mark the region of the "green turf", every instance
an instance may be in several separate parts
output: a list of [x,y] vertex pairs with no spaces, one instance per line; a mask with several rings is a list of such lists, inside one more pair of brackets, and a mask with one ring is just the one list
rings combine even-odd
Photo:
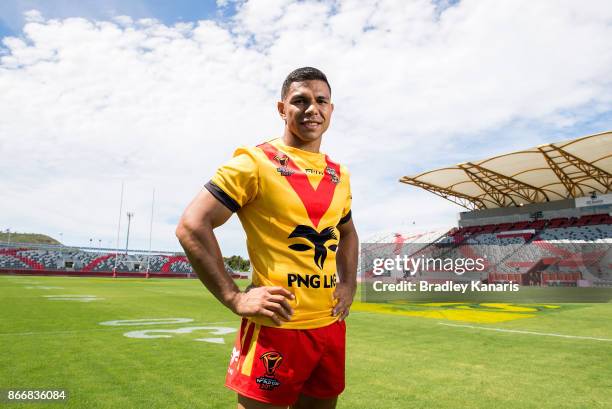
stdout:
[[[0,404],[9,408],[63,407],[74,408],[227,408],[236,406],[234,394],[222,386],[235,334],[211,335],[201,331],[157,339],[132,339],[122,335],[129,331],[212,325],[237,328],[238,318],[217,303],[197,280],[28,277],[0,276],[0,389],[67,389],[70,396],[67,402],[52,404]],[[391,313],[368,311],[369,305],[358,305],[348,320],[347,389],[340,399],[338,408],[612,408],[612,342],[491,331],[441,325],[446,323],[612,339],[612,303],[604,304],[568,304],[556,309],[538,311],[533,317],[488,324],[398,315]],[[192,323],[111,327],[99,325],[103,321],[169,317],[194,319]],[[43,295],[93,295],[104,299],[88,302],[48,300]],[[206,337],[223,337],[225,344],[194,341]],[[433,307],[398,306],[397,310],[426,310]],[[58,286],[64,289],[44,289],[37,286]],[[468,310],[473,308],[496,309],[481,306],[463,306]]]

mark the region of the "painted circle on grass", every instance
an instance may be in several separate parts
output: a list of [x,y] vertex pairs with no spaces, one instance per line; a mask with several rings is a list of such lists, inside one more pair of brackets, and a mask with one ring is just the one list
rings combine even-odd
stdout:
[[[170,338],[173,336],[165,334],[188,334],[197,331],[206,331],[212,335],[224,335],[236,332],[236,328],[211,326],[198,326],[196,327],[186,327],[175,329],[158,329],[146,330],[132,331],[124,333],[124,337],[142,339],[166,338]],[[217,337],[212,338],[200,338],[195,341],[203,341],[205,342],[223,344],[225,339]]]

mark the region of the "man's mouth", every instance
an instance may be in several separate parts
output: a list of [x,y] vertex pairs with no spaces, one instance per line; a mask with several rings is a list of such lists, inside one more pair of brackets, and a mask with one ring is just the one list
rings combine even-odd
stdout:
[[310,129],[315,129],[319,127],[322,123],[322,122],[311,120],[305,120],[307,121],[302,121],[302,124],[305,128]]

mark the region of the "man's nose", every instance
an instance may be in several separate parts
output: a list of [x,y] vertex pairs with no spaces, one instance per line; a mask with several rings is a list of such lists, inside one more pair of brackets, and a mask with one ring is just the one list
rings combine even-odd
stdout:
[[313,103],[310,103],[305,111],[305,113],[310,114],[317,113],[317,108],[316,103],[312,102]]

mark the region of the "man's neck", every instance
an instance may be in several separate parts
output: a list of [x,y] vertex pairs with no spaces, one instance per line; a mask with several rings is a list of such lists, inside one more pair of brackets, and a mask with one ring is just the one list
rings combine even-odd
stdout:
[[290,131],[286,129],[284,134],[282,138],[283,142],[285,145],[309,152],[318,153],[320,152],[321,138],[309,142],[305,142],[293,135]]

